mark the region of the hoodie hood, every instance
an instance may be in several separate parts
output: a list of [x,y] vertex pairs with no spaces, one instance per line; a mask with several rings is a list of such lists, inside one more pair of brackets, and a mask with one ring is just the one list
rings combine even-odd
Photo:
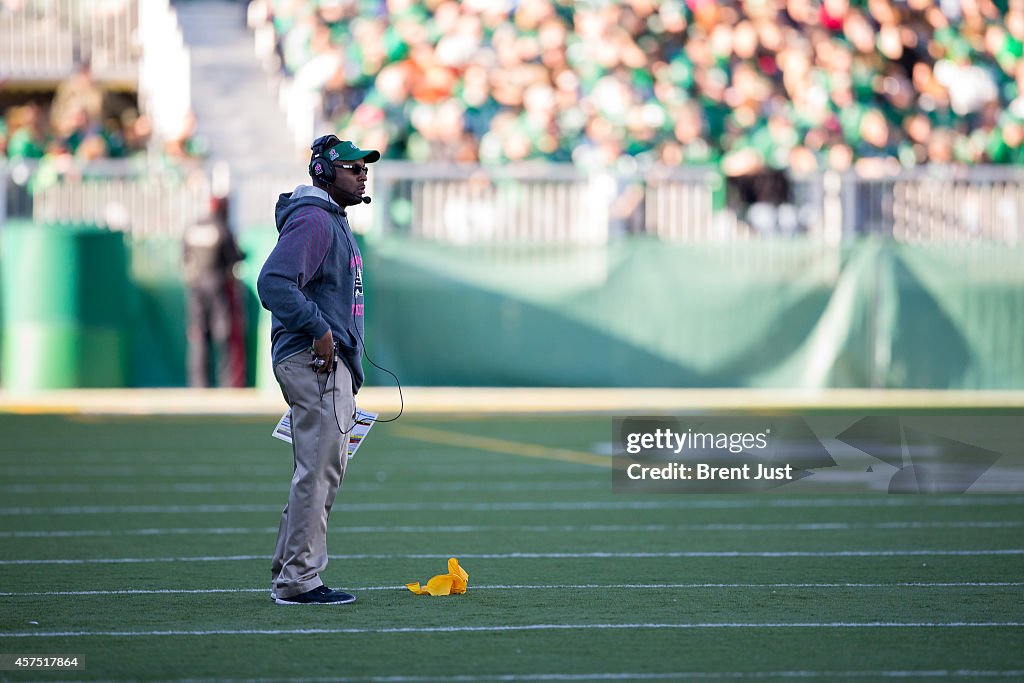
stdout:
[[302,206],[312,205],[332,213],[336,213],[345,216],[345,211],[331,199],[325,190],[309,185],[298,185],[293,192],[280,194],[275,209],[275,219],[277,230],[281,231],[291,213]]

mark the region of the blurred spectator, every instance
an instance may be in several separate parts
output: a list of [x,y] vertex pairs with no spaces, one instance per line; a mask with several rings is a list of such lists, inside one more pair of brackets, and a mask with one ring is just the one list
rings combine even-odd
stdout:
[[1014,113],[1007,112],[1000,120],[994,135],[990,140],[986,153],[989,159],[994,163],[1017,164],[1024,164],[1024,119]]
[[234,275],[234,266],[244,258],[228,225],[228,204],[226,198],[212,198],[209,216],[186,228],[183,237],[183,273],[187,291],[188,380],[191,387],[212,387],[210,368],[213,364],[216,385],[223,387],[242,387],[245,382],[245,348],[240,291]]
[[43,157],[49,140],[44,114],[38,104],[31,103],[20,107],[13,107],[8,114],[8,128],[10,132],[7,147],[7,156],[13,159],[38,159]]
[[89,61],[82,61],[76,65],[74,73],[57,86],[50,108],[51,127],[57,135],[66,139],[76,136],[83,138],[89,134],[98,132],[104,117],[105,91],[95,82]]
[[79,178],[79,170],[75,162],[74,155],[66,140],[59,138],[55,138],[49,141],[43,155],[39,159],[39,163],[34,173],[28,182],[29,191],[34,194],[65,180]]

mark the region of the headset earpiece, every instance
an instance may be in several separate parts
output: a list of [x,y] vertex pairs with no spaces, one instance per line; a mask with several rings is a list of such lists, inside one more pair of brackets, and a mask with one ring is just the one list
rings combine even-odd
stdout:
[[325,135],[314,141],[311,147],[312,155],[308,170],[309,174],[314,181],[319,181],[329,185],[333,184],[336,178],[336,170],[332,162],[324,157],[325,151],[342,142],[334,135]]

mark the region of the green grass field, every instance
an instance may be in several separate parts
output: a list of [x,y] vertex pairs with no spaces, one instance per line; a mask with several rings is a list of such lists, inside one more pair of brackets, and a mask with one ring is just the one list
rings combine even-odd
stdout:
[[[783,680],[887,679],[1024,680],[1024,495],[908,496],[862,494],[783,497],[612,494],[607,457],[595,454],[611,437],[606,416],[412,417],[376,428],[353,463],[332,516],[327,584],[357,593],[358,604],[341,607],[280,607],[269,600],[269,559],[292,465],[289,447],[269,437],[272,418],[8,416],[0,416],[0,654],[84,654],[85,670],[47,673],[1,672],[9,680],[294,679],[352,681],[606,681],[760,679]],[[457,557],[470,574],[468,594],[448,597],[415,596],[403,586],[445,572],[447,557]]]

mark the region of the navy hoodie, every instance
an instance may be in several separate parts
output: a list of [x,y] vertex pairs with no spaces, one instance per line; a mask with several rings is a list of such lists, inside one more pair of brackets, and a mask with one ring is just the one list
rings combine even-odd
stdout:
[[361,387],[364,377],[361,360],[364,323],[361,255],[352,234],[345,211],[330,199],[325,191],[308,185],[300,185],[291,193],[281,194],[276,206],[275,215],[279,237],[275,247],[267,259],[258,278],[257,288],[262,305],[272,313],[272,356],[274,365],[297,353],[310,350],[314,340],[323,336],[329,327],[340,350],[340,357],[351,372],[354,394]]

